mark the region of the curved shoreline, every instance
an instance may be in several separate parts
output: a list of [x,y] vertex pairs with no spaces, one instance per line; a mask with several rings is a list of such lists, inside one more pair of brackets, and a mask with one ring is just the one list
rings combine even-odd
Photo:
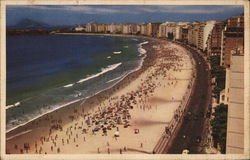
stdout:
[[149,39],[154,40],[152,39],[158,40],[158,38],[156,38],[140,35],[124,34],[116,34],[100,33],[54,33],[50,35],[79,35],[94,36],[102,36],[117,37],[129,37],[140,38]]
[[[142,62],[142,66],[137,70],[131,72],[126,76],[119,81],[113,85],[99,92],[98,92],[90,97],[76,100],[67,103],[59,107],[47,112],[24,123],[10,129],[7,131],[6,129],[6,139],[16,134],[16,131],[18,134],[20,129],[22,131],[26,127],[25,131],[33,123],[42,119],[48,115],[53,114],[53,113],[65,108],[70,108],[71,106],[78,105],[83,103],[90,107],[83,108],[86,110],[91,109],[91,105],[96,105],[95,100],[98,99],[102,101],[106,99],[106,96],[103,95],[111,94],[117,90],[122,87],[126,87],[124,86],[130,82],[127,81],[133,77],[133,79],[139,76],[139,74],[146,70],[146,68],[144,68],[145,63],[149,63],[148,59],[149,57],[150,52],[147,51],[150,50],[149,44],[144,44],[143,47],[146,48],[147,54],[146,52],[146,57]],[[121,34],[122,35],[116,35],[116,37],[127,37],[144,38],[150,41],[150,43],[153,41],[157,41],[158,39],[147,37],[129,35],[125,36]],[[97,34],[89,34],[87,35],[102,36],[112,36],[114,35],[105,34],[101,35]],[[73,33],[66,33],[64,34],[71,35],[76,35]],[[84,34],[79,34],[82,35]]]
[[[158,39],[153,39],[149,44],[144,46],[147,51],[145,61],[140,69],[128,75],[114,86],[86,100],[83,107],[81,101],[57,110],[21,128],[17,129],[8,135],[11,139],[10,135],[15,133],[25,133],[23,134],[7,141],[7,153],[20,153],[19,150],[15,150],[14,147],[16,144],[22,148],[22,145],[27,142],[32,146],[29,153],[37,153],[34,146],[38,143],[48,154],[56,152],[50,149],[51,141],[55,135],[59,135],[59,146],[62,153],[82,153],[96,153],[99,146],[101,153],[107,153],[107,149],[104,144],[108,141],[112,144],[111,153],[119,152],[120,145],[126,146],[128,153],[152,153],[155,145],[161,136],[166,125],[171,124],[176,110],[182,103],[182,99],[188,89],[188,85],[193,68],[192,62],[192,58],[187,55],[185,50],[177,45]],[[115,104],[120,103],[124,100],[117,101],[125,95],[126,97],[133,92],[137,94],[138,90],[140,94],[136,95],[138,104],[135,103],[130,111],[131,117],[130,122],[131,126],[127,128],[117,122],[116,127],[120,129],[121,137],[118,144],[111,136],[114,130],[110,131],[108,138],[100,134],[100,132],[91,134],[91,130],[86,134],[74,126],[89,127],[84,125],[86,115],[91,117],[99,113],[99,115],[104,112],[110,107],[121,108]],[[65,145],[61,144],[61,138],[68,141],[72,134],[67,133],[70,127],[77,140],[71,143],[71,139],[69,145]],[[50,129],[55,123],[51,121],[62,121],[64,122],[59,124],[64,130]],[[140,129],[139,135],[133,133],[136,128]],[[92,123],[89,129],[93,129],[98,124]],[[148,92],[150,96],[140,91],[140,88]],[[143,143],[143,149],[138,146],[138,143]],[[149,91],[156,86],[156,91]],[[34,129],[30,132],[26,133],[28,129]],[[82,144],[85,140],[86,135],[87,142]],[[77,135],[80,135],[79,140]],[[149,140],[147,136],[151,137]],[[43,140],[45,144],[43,146]]]

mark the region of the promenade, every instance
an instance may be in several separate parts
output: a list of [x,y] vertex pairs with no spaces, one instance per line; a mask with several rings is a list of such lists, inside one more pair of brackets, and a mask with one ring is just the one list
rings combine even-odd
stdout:
[[211,142],[211,139],[207,139],[209,132],[209,118],[211,115],[211,87],[210,78],[209,67],[204,57],[195,49],[189,46],[179,43],[181,45],[187,49],[193,56],[196,63],[196,77],[197,77],[195,86],[194,87],[193,94],[187,107],[186,113],[184,115],[182,123],[179,123],[178,130],[172,140],[170,145],[166,147],[163,153],[174,154],[180,154],[184,149],[188,149],[190,154],[205,153],[205,148],[208,147]]

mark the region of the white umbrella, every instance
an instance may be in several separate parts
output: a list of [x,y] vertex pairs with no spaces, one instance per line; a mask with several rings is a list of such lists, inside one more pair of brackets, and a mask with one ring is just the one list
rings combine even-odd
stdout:
[[119,132],[117,131],[113,134],[117,137],[119,136]]

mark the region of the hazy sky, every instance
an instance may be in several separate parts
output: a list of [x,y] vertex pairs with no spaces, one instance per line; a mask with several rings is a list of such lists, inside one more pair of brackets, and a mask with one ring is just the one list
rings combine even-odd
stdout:
[[144,22],[154,22],[177,21],[195,21],[218,20],[223,20],[229,17],[239,15],[244,12],[243,6],[230,5],[210,6],[201,5],[197,6],[188,6],[180,5],[182,6],[166,5],[158,5],[154,6],[138,5],[131,6],[125,5],[104,5],[106,6],[94,5],[69,6],[63,5],[64,6],[53,5],[49,6],[41,5],[31,6],[7,6],[7,25],[14,25],[22,19],[27,18],[55,25],[65,25],[80,24],[84,24],[90,21],[96,21],[102,23],[110,23],[114,22],[116,23],[137,22],[135,23]]

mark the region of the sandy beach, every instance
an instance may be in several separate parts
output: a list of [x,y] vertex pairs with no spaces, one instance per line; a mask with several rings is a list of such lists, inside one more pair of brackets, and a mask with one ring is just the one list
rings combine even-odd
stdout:
[[90,153],[95,154],[134,154],[145,153],[151,154],[153,150],[165,129],[174,118],[177,109],[181,107],[185,98],[190,90],[190,86],[194,68],[192,64],[192,60],[187,51],[182,47],[167,41],[163,40],[150,39],[148,44],[143,45],[147,52],[147,56],[141,69],[129,75],[116,85],[108,90],[102,92],[97,95],[86,100],[78,102],[57,110],[12,131],[7,133],[6,152],[10,154],[19,154],[23,153],[36,154],[86,154]]

